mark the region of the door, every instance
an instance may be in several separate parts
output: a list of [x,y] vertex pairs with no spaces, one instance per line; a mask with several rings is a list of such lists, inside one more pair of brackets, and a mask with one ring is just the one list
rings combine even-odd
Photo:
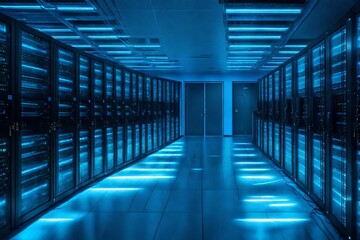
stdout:
[[204,83],[186,83],[185,87],[186,97],[186,118],[185,135],[193,135],[204,136]]
[[257,110],[258,90],[257,83],[233,83],[233,135],[250,135],[252,130],[252,112]]
[[206,135],[211,136],[218,135],[222,135],[222,127],[223,111],[222,107],[223,103],[223,95],[222,97],[223,88],[222,83],[206,83],[205,86],[206,90],[206,94],[205,99],[206,99],[205,112],[205,123]]
[[222,83],[185,83],[186,101],[186,119],[185,134],[188,135],[199,136],[210,135],[208,136],[222,135],[223,101],[223,88]]

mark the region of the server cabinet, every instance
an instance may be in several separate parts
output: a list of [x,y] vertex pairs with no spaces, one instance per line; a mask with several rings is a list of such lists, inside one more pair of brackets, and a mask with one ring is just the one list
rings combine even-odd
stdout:
[[312,180],[310,189],[313,195],[317,198],[317,202],[324,206],[325,202],[325,164],[326,166],[325,157],[325,139],[326,135],[325,130],[326,130],[325,123],[326,122],[325,115],[325,98],[325,43],[323,42],[314,47],[311,52],[312,57],[311,70],[312,71],[311,75],[312,79],[311,84],[311,93],[312,95],[310,103],[311,103],[310,108],[311,128],[310,126],[311,134],[310,146],[311,170],[311,178]]
[[331,189],[329,193],[330,197],[330,212],[335,217],[339,224],[346,228],[347,224],[347,200],[349,196],[347,194],[347,166],[346,161],[347,157],[346,136],[346,126],[347,120],[346,111],[347,106],[346,57],[346,36],[347,36],[345,26],[331,35],[329,40],[330,44],[330,95],[329,107],[330,113],[330,129],[330,147],[329,151],[331,171],[330,184]]
[[160,80],[158,82],[158,136],[159,146],[162,146],[164,142],[164,125],[163,116],[164,118],[163,110],[163,106],[164,102],[163,97],[164,96],[163,91],[163,82],[164,81]]
[[270,74],[268,78],[268,121],[268,142],[269,140],[268,149],[268,154],[270,158],[273,158],[273,149],[274,145],[273,142],[274,138],[274,134],[273,129],[274,131],[273,108],[273,84],[273,74]]
[[17,189],[16,196],[17,201],[16,212],[17,221],[22,222],[38,212],[40,207],[49,202],[52,196],[50,187],[52,183],[50,178],[51,174],[50,133],[50,123],[51,119],[50,108],[51,104],[50,79],[50,43],[34,34],[26,31],[19,31],[19,40],[18,51],[20,55],[18,70],[18,90],[17,94],[19,102],[18,108],[20,110],[17,116],[20,122],[20,131],[17,138],[18,143],[17,156],[18,161],[17,168],[17,178],[19,182]]
[[76,119],[76,80],[75,82],[76,75],[75,66],[76,58],[74,53],[64,49],[58,48],[55,55],[56,63],[55,67],[56,71],[55,102],[56,107],[55,110],[56,115],[54,123],[51,127],[55,130],[55,161],[56,169],[55,167],[56,179],[56,195],[58,196],[67,191],[75,187],[75,175],[76,171],[75,166],[75,160],[76,154],[75,150],[76,133],[75,135]]
[[93,61],[92,67],[93,73],[93,115],[93,150],[94,168],[93,166],[94,172],[94,177],[104,172],[104,163],[103,159],[104,153],[104,149],[103,145],[104,141],[104,81],[104,74],[103,65],[101,62]]
[[360,17],[357,17],[356,36],[355,43],[356,41],[356,64],[357,68],[356,69],[355,90],[356,98],[355,96],[356,112],[356,123],[355,127],[356,137],[356,162],[357,180],[356,178],[357,185],[355,185],[357,190],[356,193],[357,194],[356,201],[357,199],[356,206],[357,206],[356,211],[356,233],[359,239],[360,233]]
[[171,124],[170,129],[171,127],[171,136],[170,140],[171,140],[175,139],[175,111],[174,107],[175,99],[175,86],[174,82],[171,81],[170,84],[171,99],[170,104],[170,108]]
[[306,98],[307,100],[307,71],[306,73],[307,65],[307,60],[306,55],[296,60],[296,88],[295,111],[295,132],[296,130],[295,139],[296,153],[294,154],[296,165],[296,179],[305,187],[307,183],[307,176],[308,166],[307,162],[308,156],[306,151],[308,146],[307,141],[307,107],[308,109]]
[[284,110],[285,114],[284,118],[284,135],[285,133],[284,140],[284,166],[286,171],[292,176],[293,170],[293,115],[293,96],[294,98],[293,89],[293,67],[291,62],[285,68],[285,87],[284,89],[285,93]]
[[124,76],[125,76],[124,87],[124,91],[125,111],[125,126],[126,132],[125,136],[126,142],[126,161],[130,161],[133,157],[133,147],[132,149],[133,134],[131,118],[132,115],[131,110],[132,112],[131,99],[131,87],[130,89],[131,81],[131,73],[127,71],[125,71]]
[[106,106],[106,122],[105,120],[106,128],[106,138],[105,145],[104,149],[106,150],[106,167],[107,171],[111,171],[115,165],[115,128],[116,124],[115,117],[115,105],[114,88],[115,90],[114,83],[115,83],[114,78],[114,66],[105,65],[105,72],[106,96],[105,94],[106,102],[105,100]]
[[262,114],[262,79],[259,79],[258,90],[259,93],[258,98],[258,107],[257,124],[257,144],[260,149],[262,149],[262,133],[263,135],[262,128],[261,116]]
[[147,151],[149,151],[153,150],[154,146],[153,145],[153,114],[152,97],[152,93],[151,89],[152,87],[151,82],[151,78],[147,77],[146,80],[146,93],[147,111]]
[[269,149],[268,126],[268,108],[269,104],[268,99],[268,86],[269,88],[268,81],[269,81],[268,77],[266,77],[263,79],[264,83],[263,88],[264,96],[263,94],[264,99],[263,100],[264,104],[263,113],[263,123],[264,139],[263,148],[264,146],[264,151],[267,155],[269,153]]
[[281,146],[280,148],[281,124],[281,114],[280,110],[281,108],[280,103],[280,98],[281,94],[280,93],[281,89],[280,84],[281,83],[280,78],[280,74],[277,70],[274,74],[274,157],[273,159],[279,164],[280,164]]
[[152,110],[153,116],[153,143],[154,149],[157,149],[159,145],[158,142],[158,135],[159,137],[158,126],[159,119],[158,112],[158,81],[157,79],[153,79],[153,85],[152,98],[152,102],[153,112]]
[[81,183],[85,182],[90,178],[91,174],[92,152],[91,135],[91,123],[92,115],[91,86],[90,73],[91,75],[90,64],[90,60],[83,56],[79,56],[79,95],[79,135],[78,133],[79,139],[78,153],[79,163],[79,182]]
[[142,155],[146,153],[146,109],[144,103],[144,76],[141,74],[139,74],[138,77],[138,94],[139,110],[139,114],[140,122],[139,120],[140,128],[140,136],[141,140],[140,153]]
[[11,140],[11,127],[13,119],[11,119],[12,113],[11,109],[12,91],[12,87],[10,75],[10,29],[8,25],[0,21],[0,230],[9,225],[10,221],[10,178],[11,154],[10,150]]
[[175,126],[176,128],[175,132],[176,138],[179,138],[180,136],[180,98],[181,84],[179,83],[174,83],[176,84],[175,95]]
[[133,143],[133,153],[134,158],[136,158],[140,156],[140,149],[141,145],[140,140],[141,142],[140,135],[140,127],[141,121],[139,108],[138,101],[138,75],[134,73],[132,75],[132,113],[133,129],[134,133],[133,136],[135,141]]
[[116,160],[116,164],[117,166],[124,163],[124,127],[125,119],[124,106],[125,106],[123,86],[123,72],[118,66],[115,70],[115,87],[116,109],[116,153],[117,157]]
[[165,107],[165,120],[166,128],[165,126],[166,132],[166,142],[170,141],[171,135],[170,129],[171,127],[170,107],[170,103],[171,99],[170,100],[171,94],[170,89],[170,85],[169,81],[165,81],[165,94],[166,98]]

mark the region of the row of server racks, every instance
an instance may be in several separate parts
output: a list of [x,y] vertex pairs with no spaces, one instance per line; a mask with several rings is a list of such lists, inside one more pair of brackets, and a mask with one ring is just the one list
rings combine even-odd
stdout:
[[155,78],[129,70],[117,65],[77,51],[13,20],[1,16],[0,27],[0,236],[21,224],[73,193],[80,188],[133,162],[179,138],[179,110],[180,82]]
[[291,178],[296,182],[298,186],[314,200],[345,237],[360,238],[360,73],[360,16],[354,16],[349,18],[319,41],[312,45],[284,64],[259,80],[259,97],[258,112],[256,113],[255,144]]

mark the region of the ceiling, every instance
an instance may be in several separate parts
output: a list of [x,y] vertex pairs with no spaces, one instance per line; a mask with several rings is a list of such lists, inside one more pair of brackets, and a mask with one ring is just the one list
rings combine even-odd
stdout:
[[1,0],[0,11],[17,19],[61,41],[87,52],[106,59],[110,59],[130,68],[157,75],[172,74],[242,74],[258,76],[270,71],[294,55],[320,36],[350,10],[359,1],[355,0],[295,0],[291,1],[269,0],[256,1],[212,0],[98,0]]

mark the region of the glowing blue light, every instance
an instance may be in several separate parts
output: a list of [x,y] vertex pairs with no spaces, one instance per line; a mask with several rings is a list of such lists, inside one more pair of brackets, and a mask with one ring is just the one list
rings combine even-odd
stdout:
[[171,165],[180,164],[177,162],[172,162],[164,161],[160,161],[158,162],[141,162],[140,164],[154,165],[159,164],[167,164]]
[[257,165],[268,164],[265,162],[234,162],[234,164],[241,165]]
[[273,8],[263,9],[249,8],[247,8],[242,9],[227,9],[225,10],[227,14],[299,14],[301,13],[301,9],[294,9],[296,8],[290,9],[279,9]]
[[192,171],[202,171],[202,168],[191,168]]
[[112,176],[107,179],[114,180],[120,180],[137,179],[171,179],[176,177],[172,176],[149,176],[146,175],[142,176]]
[[228,38],[231,40],[252,40],[256,39],[273,40],[277,40],[281,38],[281,36],[279,35],[230,35]]
[[242,45],[238,44],[240,45],[231,45],[228,47],[233,48],[269,48],[272,46],[270,45],[263,45],[257,44],[259,45],[253,44],[254,45],[246,44],[240,44]]
[[95,8],[94,7],[86,6],[59,6],[58,5],[57,10],[62,11],[87,11],[85,12],[91,11],[95,11]]
[[72,30],[70,29],[57,29],[53,28],[55,29],[50,29],[38,28],[37,30],[41,31],[42,32],[72,32]]
[[255,202],[253,203],[260,202],[258,203],[263,202],[261,203],[266,202],[287,202],[290,200],[286,199],[276,199],[278,198],[272,199],[268,199],[265,198],[261,199],[245,199],[242,201],[247,202]]
[[166,172],[170,172],[177,171],[177,169],[171,168],[130,168],[123,170],[126,171],[131,171],[148,172],[159,172],[157,171]]
[[285,45],[285,48],[304,48],[308,46],[306,45],[294,45],[288,44],[290,45]]
[[301,51],[279,51],[279,54],[296,54],[300,52]]
[[140,188],[91,188],[88,190],[93,191],[137,191],[142,189]]
[[0,8],[7,9],[16,9],[33,10],[37,10],[42,9],[42,6],[36,5],[0,5]]
[[269,204],[268,206],[273,207],[289,207],[297,205],[294,203],[271,203],[273,204]]
[[166,56],[148,56],[145,58],[150,59],[157,59],[161,60],[168,59],[168,57]]
[[132,54],[132,52],[130,51],[107,51],[107,53],[112,54]]
[[244,168],[240,169],[237,170],[241,171],[249,172],[254,171],[268,171],[271,169],[265,168]]
[[96,32],[101,31],[112,31],[115,29],[112,27],[78,27],[77,29],[80,31],[92,31]]
[[252,143],[232,143],[235,145],[252,145]]
[[247,218],[243,219],[236,219],[236,221],[244,222],[261,223],[269,223],[271,222],[276,223],[278,222],[283,223],[300,222],[308,221],[310,219],[304,218]]
[[273,180],[275,181],[271,181],[259,183],[252,184],[255,185],[266,185],[278,182],[282,181],[280,180]]
[[255,154],[247,154],[243,153],[245,154],[233,154],[233,156],[238,157],[255,157],[259,155]]
[[229,60],[226,62],[231,63],[255,63],[259,60],[246,60],[242,59],[238,60],[234,59],[236,60]]
[[291,58],[292,57],[283,56],[285,57],[272,57],[272,59],[283,60],[287,60]]
[[269,180],[275,178],[272,176],[254,176],[250,175],[248,176],[240,176],[240,178],[245,179],[260,179]]
[[163,153],[163,152],[167,153],[165,152],[179,152],[179,149],[174,149],[166,148],[159,151],[159,152]]
[[104,40],[108,39],[112,39],[127,38],[130,36],[126,35],[89,35],[88,37],[91,39],[97,39],[101,40],[106,39]]
[[71,218],[40,218],[39,221],[42,222],[67,222],[72,221],[75,219]]
[[233,148],[233,150],[238,151],[253,151],[256,149],[254,148]]
[[[229,56],[228,59],[239,59],[248,60],[253,59],[258,60],[262,58],[262,56]],[[252,143],[243,143],[245,144],[249,144],[249,145]],[[233,143],[236,144],[238,143]]]
[[288,28],[286,27],[228,27],[229,31],[236,32],[283,32],[288,30]]
[[55,39],[63,40],[70,39],[80,39],[80,36],[51,36]]
[[184,155],[180,153],[154,153],[156,154],[152,154],[151,157],[180,157]]
[[71,45],[72,47],[79,48],[90,48],[93,46],[86,44],[74,44],[76,45]]
[[230,54],[261,54],[265,53],[265,51],[229,51]]

